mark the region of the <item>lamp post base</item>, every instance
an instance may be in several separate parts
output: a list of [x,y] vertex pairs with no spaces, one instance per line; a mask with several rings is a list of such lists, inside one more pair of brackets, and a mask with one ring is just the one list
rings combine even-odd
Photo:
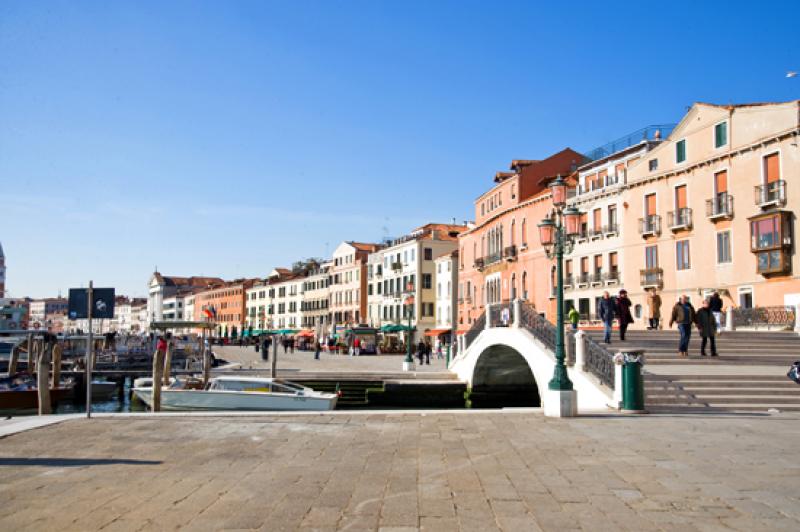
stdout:
[[577,390],[548,390],[544,390],[544,414],[548,417],[577,417]]
[[415,368],[415,364],[412,362],[408,362],[404,361],[403,364],[403,370],[404,372],[413,371]]

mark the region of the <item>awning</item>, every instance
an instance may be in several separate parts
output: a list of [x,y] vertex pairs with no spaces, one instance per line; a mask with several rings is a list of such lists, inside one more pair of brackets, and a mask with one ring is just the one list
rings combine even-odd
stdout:
[[381,332],[396,333],[396,332],[407,331],[409,330],[408,326],[396,324],[388,324],[381,327]]
[[301,337],[314,337],[315,333],[311,330],[307,329],[299,332],[296,336]]
[[441,335],[441,334],[450,333],[451,329],[449,328],[445,328],[447,329],[433,329],[425,331],[424,335],[427,336],[433,337]]

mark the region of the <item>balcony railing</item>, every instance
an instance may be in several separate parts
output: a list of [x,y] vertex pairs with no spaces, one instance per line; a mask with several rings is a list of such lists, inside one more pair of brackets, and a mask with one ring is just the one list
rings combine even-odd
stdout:
[[563,288],[568,289],[572,288],[573,284],[574,284],[574,280],[572,275],[566,275],[563,282],[565,287]]
[[670,230],[674,231],[686,229],[690,229],[692,226],[692,208],[681,208],[668,212],[668,225]]
[[587,235],[589,239],[594,239],[603,237],[605,233],[602,227],[598,227],[598,228],[587,229]]
[[504,248],[503,257],[507,260],[512,261],[517,258],[517,249],[516,245],[512,245]]
[[579,286],[588,284],[590,276],[589,273],[582,273],[577,276],[577,285]]
[[402,263],[400,262],[393,262],[391,265],[391,269],[395,271],[399,271],[402,270]]
[[617,184],[619,181],[620,176],[619,175],[615,173],[616,174],[611,174],[606,176],[606,185],[608,186]]
[[619,233],[619,225],[616,223],[612,223],[614,224],[609,224],[603,227],[603,231],[605,235],[609,236],[614,235],[618,235]]
[[474,267],[479,270],[483,269],[484,267],[484,259],[482,258],[476,258],[474,262]]
[[487,266],[495,263],[500,261],[502,257],[500,252],[496,252],[485,256],[483,259],[485,265]]
[[660,268],[649,268],[640,270],[642,288],[663,288],[663,270]]
[[604,275],[604,279],[607,284],[609,284],[618,283],[620,279],[620,274],[619,270],[612,270]]
[[783,180],[779,180],[761,185],[755,186],[755,202],[760,208],[777,205],[784,205],[786,201],[786,182]]
[[729,218],[733,216],[733,196],[725,192],[717,194],[713,199],[706,200],[706,211],[708,219],[714,219]]
[[650,215],[639,219],[639,233],[643,236],[659,235],[661,232],[661,217],[658,215]]
[[603,276],[602,272],[598,271],[593,273],[592,272],[590,279],[590,283],[593,285],[598,285],[603,283]]

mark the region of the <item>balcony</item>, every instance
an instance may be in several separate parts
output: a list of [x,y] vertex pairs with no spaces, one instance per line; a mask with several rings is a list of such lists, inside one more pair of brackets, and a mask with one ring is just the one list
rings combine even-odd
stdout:
[[663,270],[660,268],[649,268],[640,270],[641,282],[642,289],[653,288],[657,288],[659,289],[663,287]]
[[617,223],[613,223],[603,227],[603,231],[605,235],[609,237],[619,235],[619,227]]
[[786,182],[783,179],[762,185],[755,186],[755,202],[757,206],[764,208],[774,206],[783,206],[786,202]]
[[[614,185],[619,183],[619,175],[615,173],[616,174],[611,174],[606,176],[606,185],[609,186]],[[624,169],[623,172],[625,171]]]
[[500,252],[496,252],[485,256],[483,259],[484,265],[487,266],[496,263],[500,261],[502,257]]
[[517,256],[517,247],[514,245],[504,247],[503,256],[508,262],[516,260]]
[[590,277],[590,273],[582,273],[577,276],[576,285],[579,287],[584,286],[588,286]]
[[660,235],[661,231],[661,220],[659,215],[650,215],[639,219],[639,232],[643,237]]
[[692,208],[681,208],[668,212],[668,225],[671,231],[687,230],[692,227]]
[[572,275],[566,275],[563,282],[565,290],[566,289],[571,289],[573,285],[574,281],[574,280]]
[[604,279],[606,284],[618,284],[620,280],[620,272],[617,270],[613,270],[604,275]]
[[398,271],[402,270],[402,263],[400,262],[395,262],[391,263],[391,269],[394,271]]
[[484,268],[484,259],[482,258],[476,258],[474,261],[474,268],[480,271]]
[[603,274],[599,271],[597,271],[592,274],[591,275],[590,280],[590,284],[593,286],[597,286],[603,284]]
[[733,218],[733,197],[726,192],[718,194],[712,199],[706,200],[706,210],[707,216],[710,220],[725,219]]
[[602,227],[597,227],[599,228],[588,229],[586,232],[587,236],[589,240],[594,240],[603,238],[604,234],[605,234]]

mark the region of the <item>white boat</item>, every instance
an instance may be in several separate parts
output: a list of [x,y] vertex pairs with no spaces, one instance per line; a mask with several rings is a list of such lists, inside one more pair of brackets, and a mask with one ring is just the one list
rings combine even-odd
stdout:
[[[170,386],[161,389],[161,409],[166,410],[226,410],[231,411],[240,410],[263,411],[322,411],[334,409],[339,395],[321,392],[293,383],[277,379],[253,377],[239,377],[219,376],[210,380],[206,389],[187,389],[179,379]],[[135,387],[133,391],[135,396],[152,408],[152,386],[148,387]]]

